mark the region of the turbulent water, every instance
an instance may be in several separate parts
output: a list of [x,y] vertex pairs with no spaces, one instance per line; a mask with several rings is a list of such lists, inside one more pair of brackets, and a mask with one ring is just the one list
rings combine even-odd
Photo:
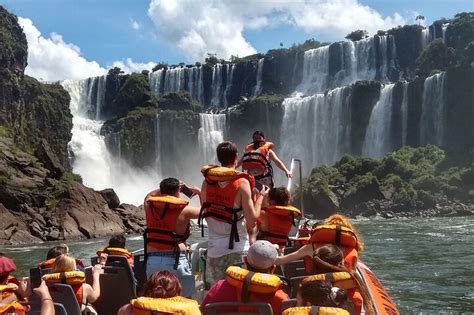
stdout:
[[201,164],[216,164],[218,163],[215,152],[217,145],[224,140],[224,135],[226,120],[226,114],[200,114],[200,124],[201,126],[198,132],[198,138],[199,150],[201,153]]
[[[105,88],[105,76],[78,81],[65,81],[61,83],[71,97],[70,108],[73,118],[72,138],[67,147],[71,155],[73,171],[81,176],[85,185],[94,189],[99,190],[112,187],[120,197],[121,201],[126,203],[141,204],[146,193],[156,188],[158,175],[155,170],[139,170],[131,167],[119,156],[114,156],[108,152],[104,139],[99,133],[104,122],[96,118],[100,116],[100,109],[104,102]],[[150,173],[155,175],[150,177]]]
[[[377,219],[356,221],[356,225],[363,236],[366,248],[361,257],[376,274],[399,307],[402,314],[474,314],[474,292],[472,281],[474,253],[471,246],[474,241],[474,217],[461,217],[459,218],[426,218],[387,220]],[[19,269],[18,275],[25,275],[30,267],[45,257],[47,249],[54,243],[31,246],[8,247],[1,249],[15,259]],[[106,245],[106,240],[88,240],[77,242],[71,242],[70,247],[73,254],[89,262],[89,259],[99,247]],[[132,238],[128,240],[129,250],[142,249],[142,239]],[[199,240],[200,233],[195,231],[191,241]]]

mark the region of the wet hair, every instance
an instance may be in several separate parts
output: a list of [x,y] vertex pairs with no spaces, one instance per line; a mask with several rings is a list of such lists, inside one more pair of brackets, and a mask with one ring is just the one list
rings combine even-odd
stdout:
[[308,303],[312,305],[324,307],[339,307],[346,308],[346,303],[348,298],[346,290],[339,288],[335,288],[330,281],[324,280],[316,280],[312,281],[307,281],[302,283],[298,291],[301,298],[304,306]]
[[117,248],[125,248],[126,240],[125,236],[122,234],[118,234],[111,237],[108,244],[108,247]]
[[168,271],[160,271],[152,274],[148,280],[144,285],[142,296],[156,298],[168,298],[178,296],[181,294],[181,285],[176,275]]
[[364,244],[362,238],[357,230],[352,224],[349,218],[339,213],[335,213],[337,214],[332,215],[325,220],[324,223],[325,224],[339,225],[350,229],[353,231],[357,238],[356,250],[359,252],[364,250]]
[[177,194],[175,193],[179,192],[180,184],[179,180],[175,178],[166,178],[160,182],[160,192],[161,194],[172,195]]
[[276,188],[270,188],[268,198],[276,204],[274,205],[282,206],[286,206],[290,204],[291,198],[290,192],[284,187],[280,187]]
[[66,272],[71,271],[75,271],[76,269],[76,262],[75,258],[68,254],[62,254],[56,258],[52,267],[52,273]]
[[69,249],[67,245],[65,244],[61,244],[50,249],[47,254],[46,260],[56,258],[61,255],[66,254],[69,252]]
[[254,132],[252,136],[252,140],[255,136],[262,136],[260,137],[265,138],[265,135],[263,131],[260,131],[258,130]]
[[325,273],[334,271],[334,266],[340,266],[344,258],[342,250],[337,246],[332,244],[328,244],[320,247],[315,250],[313,254],[313,263],[314,267],[313,269],[315,274]]
[[219,163],[221,163],[222,166],[231,165],[236,162],[237,156],[237,148],[235,144],[231,142],[227,141],[226,141],[219,144],[216,149],[216,152]]

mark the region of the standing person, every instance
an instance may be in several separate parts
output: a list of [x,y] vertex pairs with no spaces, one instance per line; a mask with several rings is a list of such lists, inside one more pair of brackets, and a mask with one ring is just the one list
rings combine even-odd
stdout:
[[159,190],[152,191],[146,197],[144,203],[145,207],[147,228],[144,235],[146,259],[146,273],[148,278],[156,271],[166,270],[176,273],[181,283],[184,296],[191,296],[195,291],[195,280],[191,269],[191,265],[187,255],[187,247],[185,243],[190,234],[190,220],[199,218],[200,207],[188,206],[188,202],[180,197],[180,192],[187,192],[191,198],[194,195],[200,195],[200,190],[196,187],[188,187],[175,178],[167,178],[161,181]]
[[238,157],[236,145],[230,142],[223,142],[218,145],[216,151],[218,160],[222,167],[207,166],[202,169],[205,179],[202,185],[202,205],[200,219],[206,218],[209,233],[206,266],[205,279],[208,285],[212,285],[217,281],[225,278],[225,271],[228,266],[241,262],[251,243],[255,241],[256,226],[263,198],[268,190],[263,189],[256,198],[255,206],[252,198],[253,178],[247,174],[239,172],[235,170]]
[[242,169],[251,175],[253,175],[258,182],[271,188],[274,187],[273,176],[273,169],[271,164],[271,160],[275,161],[276,166],[282,170],[289,179],[291,177],[291,173],[286,167],[273,150],[275,144],[266,141],[263,131],[255,131],[252,136],[253,142],[249,144],[245,147],[243,156],[236,167],[242,165]]

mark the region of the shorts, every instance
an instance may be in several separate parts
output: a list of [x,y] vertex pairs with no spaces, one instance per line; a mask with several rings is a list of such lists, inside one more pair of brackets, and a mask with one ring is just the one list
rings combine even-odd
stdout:
[[226,274],[225,273],[227,267],[234,265],[243,263],[243,258],[246,254],[246,252],[238,252],[236,253],[232,253],[216,258],[207,257],[206,262],[205,276],[206,286],[211,286],[219,280],[225,279]]
[[181,284],[182,290],[181,296],[190,297],[194,294],[196,290],[195,285],[195,278],[192,272],[191,264],[184,252],[180,252],[179,262],[177,268],[178,269],[174,269],[175,261],[175,253],[171,252],[156,252],[148,254],[146,265],[146,271],[147,279],[155,272],[165,270],[172,272],[176,274]]

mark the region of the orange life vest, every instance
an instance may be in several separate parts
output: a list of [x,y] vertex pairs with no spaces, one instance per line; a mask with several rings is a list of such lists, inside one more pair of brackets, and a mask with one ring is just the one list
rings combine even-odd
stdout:
[[188,201],[169,195],[161,195],[157,196],[150,196],[145,201],[145,206],[147,227],[145,231],[145,247],[148,243],[159,250],[177,250],[179,243],[186,241],[190,234],[190,225],[188,225],[185,235],[180,235],[176,233],[176,226],[178,217],[183,210],[188,205]]
[[[338,225],[327,225],[323,224],[315,227],[311,232],[311,234],[307,242],[313,245],[314,250],[315,249],[326,244],[333,244],[338,246],[343,251],[345,266],[350,269],[354,269],[356,265],[358,257],[358,253],[356,249],[357,241],[357,236],[351,229]],[[306,272],[310,275],[314,273],[312,257],[306,256],[304,259]]]
[[5,299],[6,298],[15,293],[18,289],[18,285],[13,283],[8,283],[4,285],[0,285],[0,290],[1,300]]
[[288,235],[291,229],[292,225],[295,225],[295,218],[301,217],[301,211],[298,209],[290,205],[286,206],[282,206],[273,205],[261,209],[264,210],[266,214],[268,222],[267,223],[267,230],[260,229],[258,238],[261,239],[268,240],[269,242],[283,246],[287,243],[288,239]]
[[[249,182],[252,190],[254,186],[254,180],[252,176],[235,170],[236,169],[208,165],[202,168],[202,172],[207,182],[205,202],[202,205],[197,224],[201,224],[202,230],[202,235],[204,238],[204,233],[203,218],[211,217],[217,220],[232,225],[229,241],[229,249],[233,249],[234,241],[239,242],[240,240],[237,229],[237,222],[243,219],[242,208],[234,208],[234,201],[241,183],[246,178]],[[220,187],[218,182],[229,182],[225,187]]]
[[83,293],[83,285],[85,282],[85,276],[84,272],[80,271],[68,271],[70,272],[65,272],[46,274],[41,278],[47,283],[57,283],[66,284],[70,285],[80,306],[85,305],[87,303],[85,295]]
[[270,163],[269,156],[269,152],[274,146],[274,144],[270,142],[266,142],[255,150],[255,148],[253,143],[246,145],[244,154],[242,160],[242,169],[248,172],[252,175],[256,176],[257,181],[261,177],[267,177],[268,175],[272,175],[273,171]]
[[132,313],[136,315],[170,314],[187,315],[201,315],[197,301],[193,300],[184,297],[178,296],[167,298],[161,298],[139,297],[130,301],[133,309]]
[[134,262],[134,257],[132,253],[130,253],[127,249],[123,248],[107,247],[106,248],[100,249],[96,252],[97,256],[99,256],[103,253],[110,255],[126,257],[128,262],[132,267]]
[[0,314],[11,314],[22,315],[26,314],[27,309],[21,304],[16,301],[15,301],[8,304],[4,304],[0,305]]

